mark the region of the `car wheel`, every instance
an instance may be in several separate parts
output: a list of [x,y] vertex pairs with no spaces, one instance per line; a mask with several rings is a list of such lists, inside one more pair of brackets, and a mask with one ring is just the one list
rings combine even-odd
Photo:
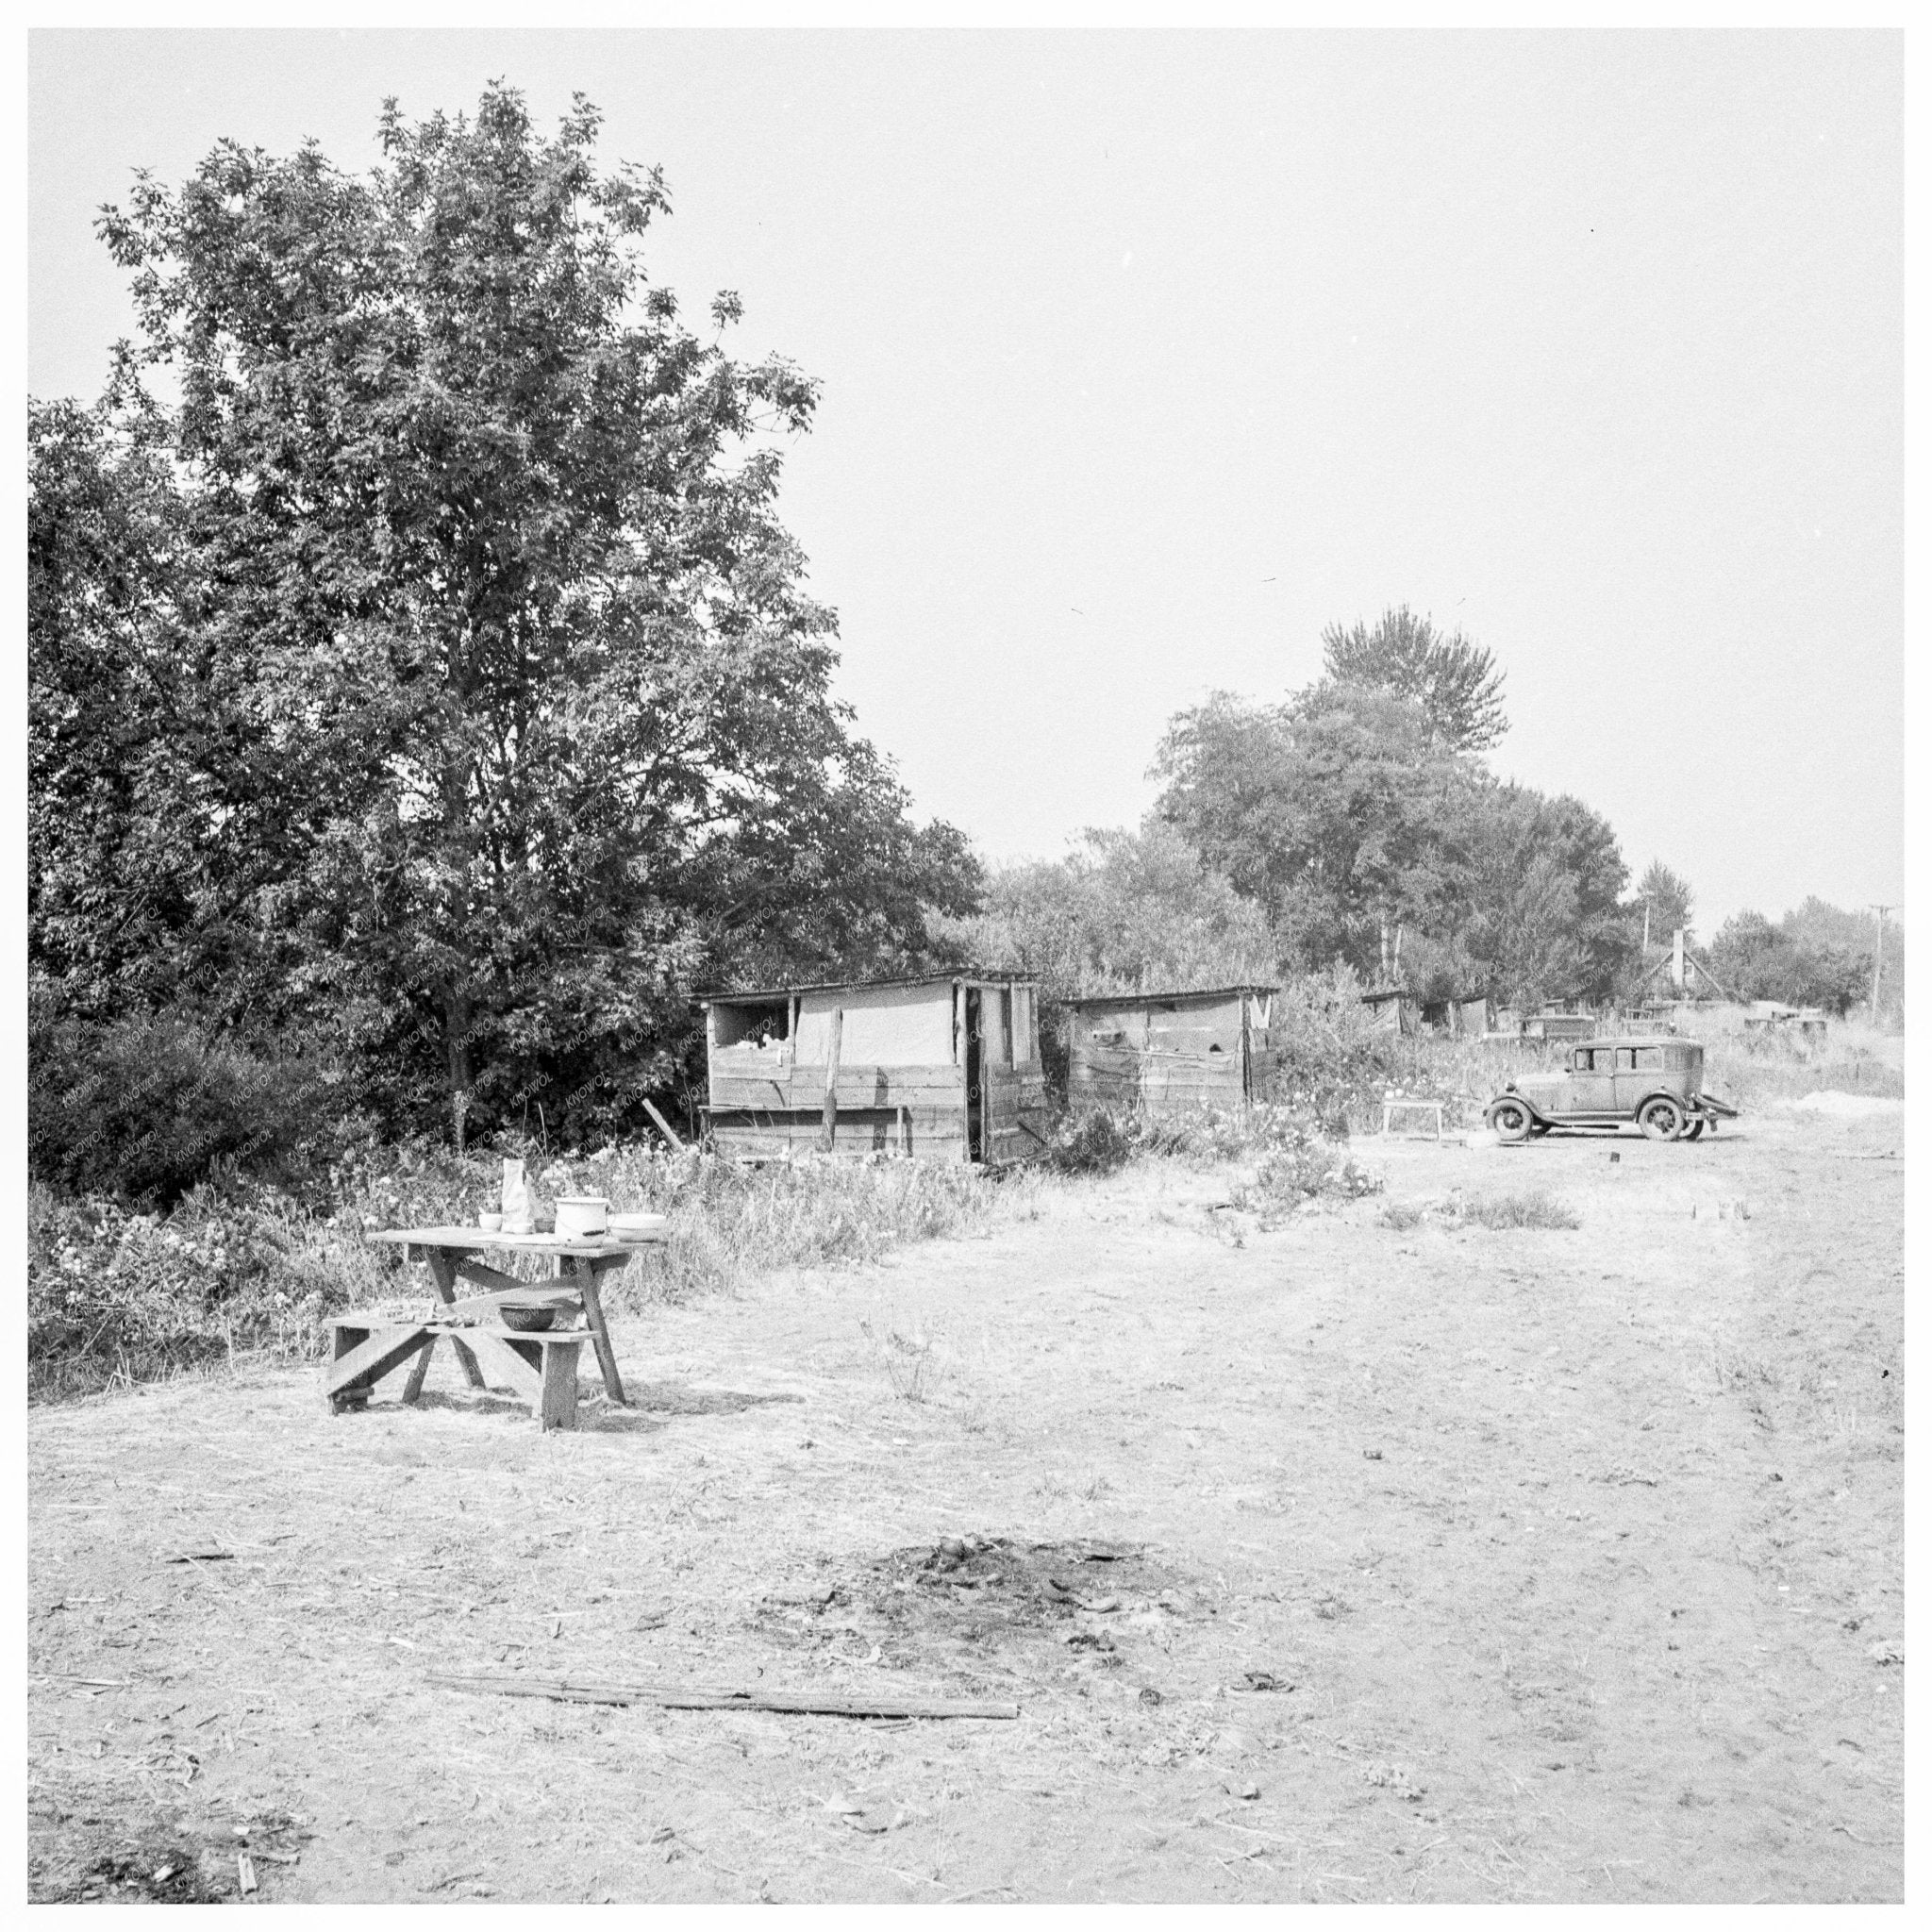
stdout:
[[1658,1141],[1674,1141],[1683,1133],[1686,1122],[1685,1112],[1674,1100],[1660,1096],[1644,1103],[1637,1118],[1645,1137]]
[[1492,1107],[1489,1115],[1489,1123],[1500,1141],[1507,1143],[1521,1142],[1528,1138],[1533,1128],[1533,1119],[1525,1106],[1516,1101],[1504,1101]]
[[1690,1122],[1684,1129],[1683,1138],[1693,1141],[1700,1137],[1705,1130],[1706,1123],[1700,1118]]

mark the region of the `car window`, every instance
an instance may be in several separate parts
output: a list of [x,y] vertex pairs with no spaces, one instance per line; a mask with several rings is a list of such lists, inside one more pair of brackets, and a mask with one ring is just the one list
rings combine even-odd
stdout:
[[1616,1070],[1622,1072],[1633,1072],[1637,1063],[1635,1050],[1630,1048],[1618,1048],[1616,1052]]
[[1635,1065],[1637,1069],[1651,1070],[1661,1069],[1665,1063],[1665,1050],[1660,1047],[1647,1047],[1635,1050]]

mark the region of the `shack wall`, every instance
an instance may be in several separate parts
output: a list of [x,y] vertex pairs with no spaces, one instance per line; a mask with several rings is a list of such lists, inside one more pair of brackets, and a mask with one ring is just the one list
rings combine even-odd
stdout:
[[[1202,1108],[1226,1108],[1240,1105],[1249,1092],[1242,1059],[1242,1014],[1249,996],[1232,993],[1208,999],[1124,1000],[1075,1008],[1070,1046],[1069,1097],[1072,1107],[1138,1108],[1156,1117],[1188,1112]],[[1266,1052],[1265,1027],[1250,1044]]]
[[[708,1081],[712,1136],[721,1152],[740,1158],[785,1158],[821,1147],[833,1013],[842,1009],[833,1153],[887,1153],[941,1160],[972,1160],[962,1041],[956,1039],[955,986],[942,981],[922,986],[840,989],[801,992],[791,1037],[760,1044],[716,1045],[718,1027],[710,1025]],[[1008,1066],[1007,989],[981,989],[982,1051],[990,1161],[996,1166],[1029,1158],[1041,1149],[1049,1103],[1030,1028],[1032,1001],[1014,988],[1012,1036],[1023,1064]]]

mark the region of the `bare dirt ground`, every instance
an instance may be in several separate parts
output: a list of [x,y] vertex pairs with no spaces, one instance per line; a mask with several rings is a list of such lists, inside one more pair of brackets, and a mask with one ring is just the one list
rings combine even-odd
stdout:
[[[989,1240],[927,1244],[863,1273],[776,1279],[746,1297],[636,1313],[616,1331],[638,1411],[587,1402],[584,1430],[543,1438],[508,1398],[471,1396],[441,1360],[419,1409],[399,1407],[394,1377],[364,1416],[327,1417],[311,1373],[258,1370],[36,1411],[31,1419],[30,1880],[36,1897],[231,1895],[242,1827],[263,1899],[1880,1900],[1902,1897],[1902,1116],[1867,1114],[1769,1112],[1693,1146],[1557,1140],[1524,1147],[1361,1144],[1389,1192],[1268,1232],[1224,1208],[1230,1175],[1153,1164],[1107,1182],[1022,1184]],[[574,1706],[462,1694],[428,1683],[437,1669],[710,1686],[979,1694],[1019,1704],[1017,1722],[906,1722]],[[1541,1183],[1580,1213],[1577,1232],[1388,1227],[1383,1206]]]

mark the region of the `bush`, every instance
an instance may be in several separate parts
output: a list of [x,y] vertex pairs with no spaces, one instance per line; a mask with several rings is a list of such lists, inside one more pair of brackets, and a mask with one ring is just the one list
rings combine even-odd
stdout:
[[279,1164],[314,1133],[321,1092],[316,1073],[301,1060],[264,1060],[210,1037],[191,1021],[167,1017],[131,1018],[106,1027],[50,1018],[29,1003],[28,1158],[31,1177],[75,1193],[110,1195],[132,1204],[169,1206],[225,1166],[252,1170]]
[[252,1199],[204,1186],[189,1192],[170,1214],[138,1212],[108,1197],[71,1199],[35,1182],[28,1192],[27,1344],[30,1392],[40,1396],[83,1392],[110,1382],[153,1379],[246,1351],[305,1357],[316,1352],[323,1317],[373,1294],[393,1271],[393,1262],[287,1197],[261,1191]]
[[1323,1139],[1313,1130],[1306,1127],[1276,1144],[1260,1161],[1251,1181],[1237,1183],[1229,1191],[1234,1207],[1259,1214],[1264,1224],[1315,1199],[1357,1199],[1381,1191],[1382,1177],[1357,1166],[1346,1153]]
[[1326,975],[1305,975],[1287,982],[1274,999],[1269,1039],[1274,1064],[1269,1082],[1270,1098],[1294,1114],[1312,1116],[1336,1135],[1346,1135],[1352,1122],[1365,1122],[1378,1104],[1385,1087],[1403,1071],[1405,1040],[1377,1026],[1360,997],[1361,984],[1343,967]]
[[1481,1194],[1466,1197],[1452,1195],[1444,1207],[1444,1218],[1454,1224],[1473,1224],[1494,1230],[1527,1229],[1571,1230],[1581,1227],[1581,1218],[1574,1210],[1541,1188],[1515,1193]]
[[1050,1140],[1048,1160],[1057,1171],[1066,1174],[1104,1174],[1119,1171],[1140,1149],[1137,1116],[1123,1118],[1105,1108],[1096,1108],[1060,1119]]

